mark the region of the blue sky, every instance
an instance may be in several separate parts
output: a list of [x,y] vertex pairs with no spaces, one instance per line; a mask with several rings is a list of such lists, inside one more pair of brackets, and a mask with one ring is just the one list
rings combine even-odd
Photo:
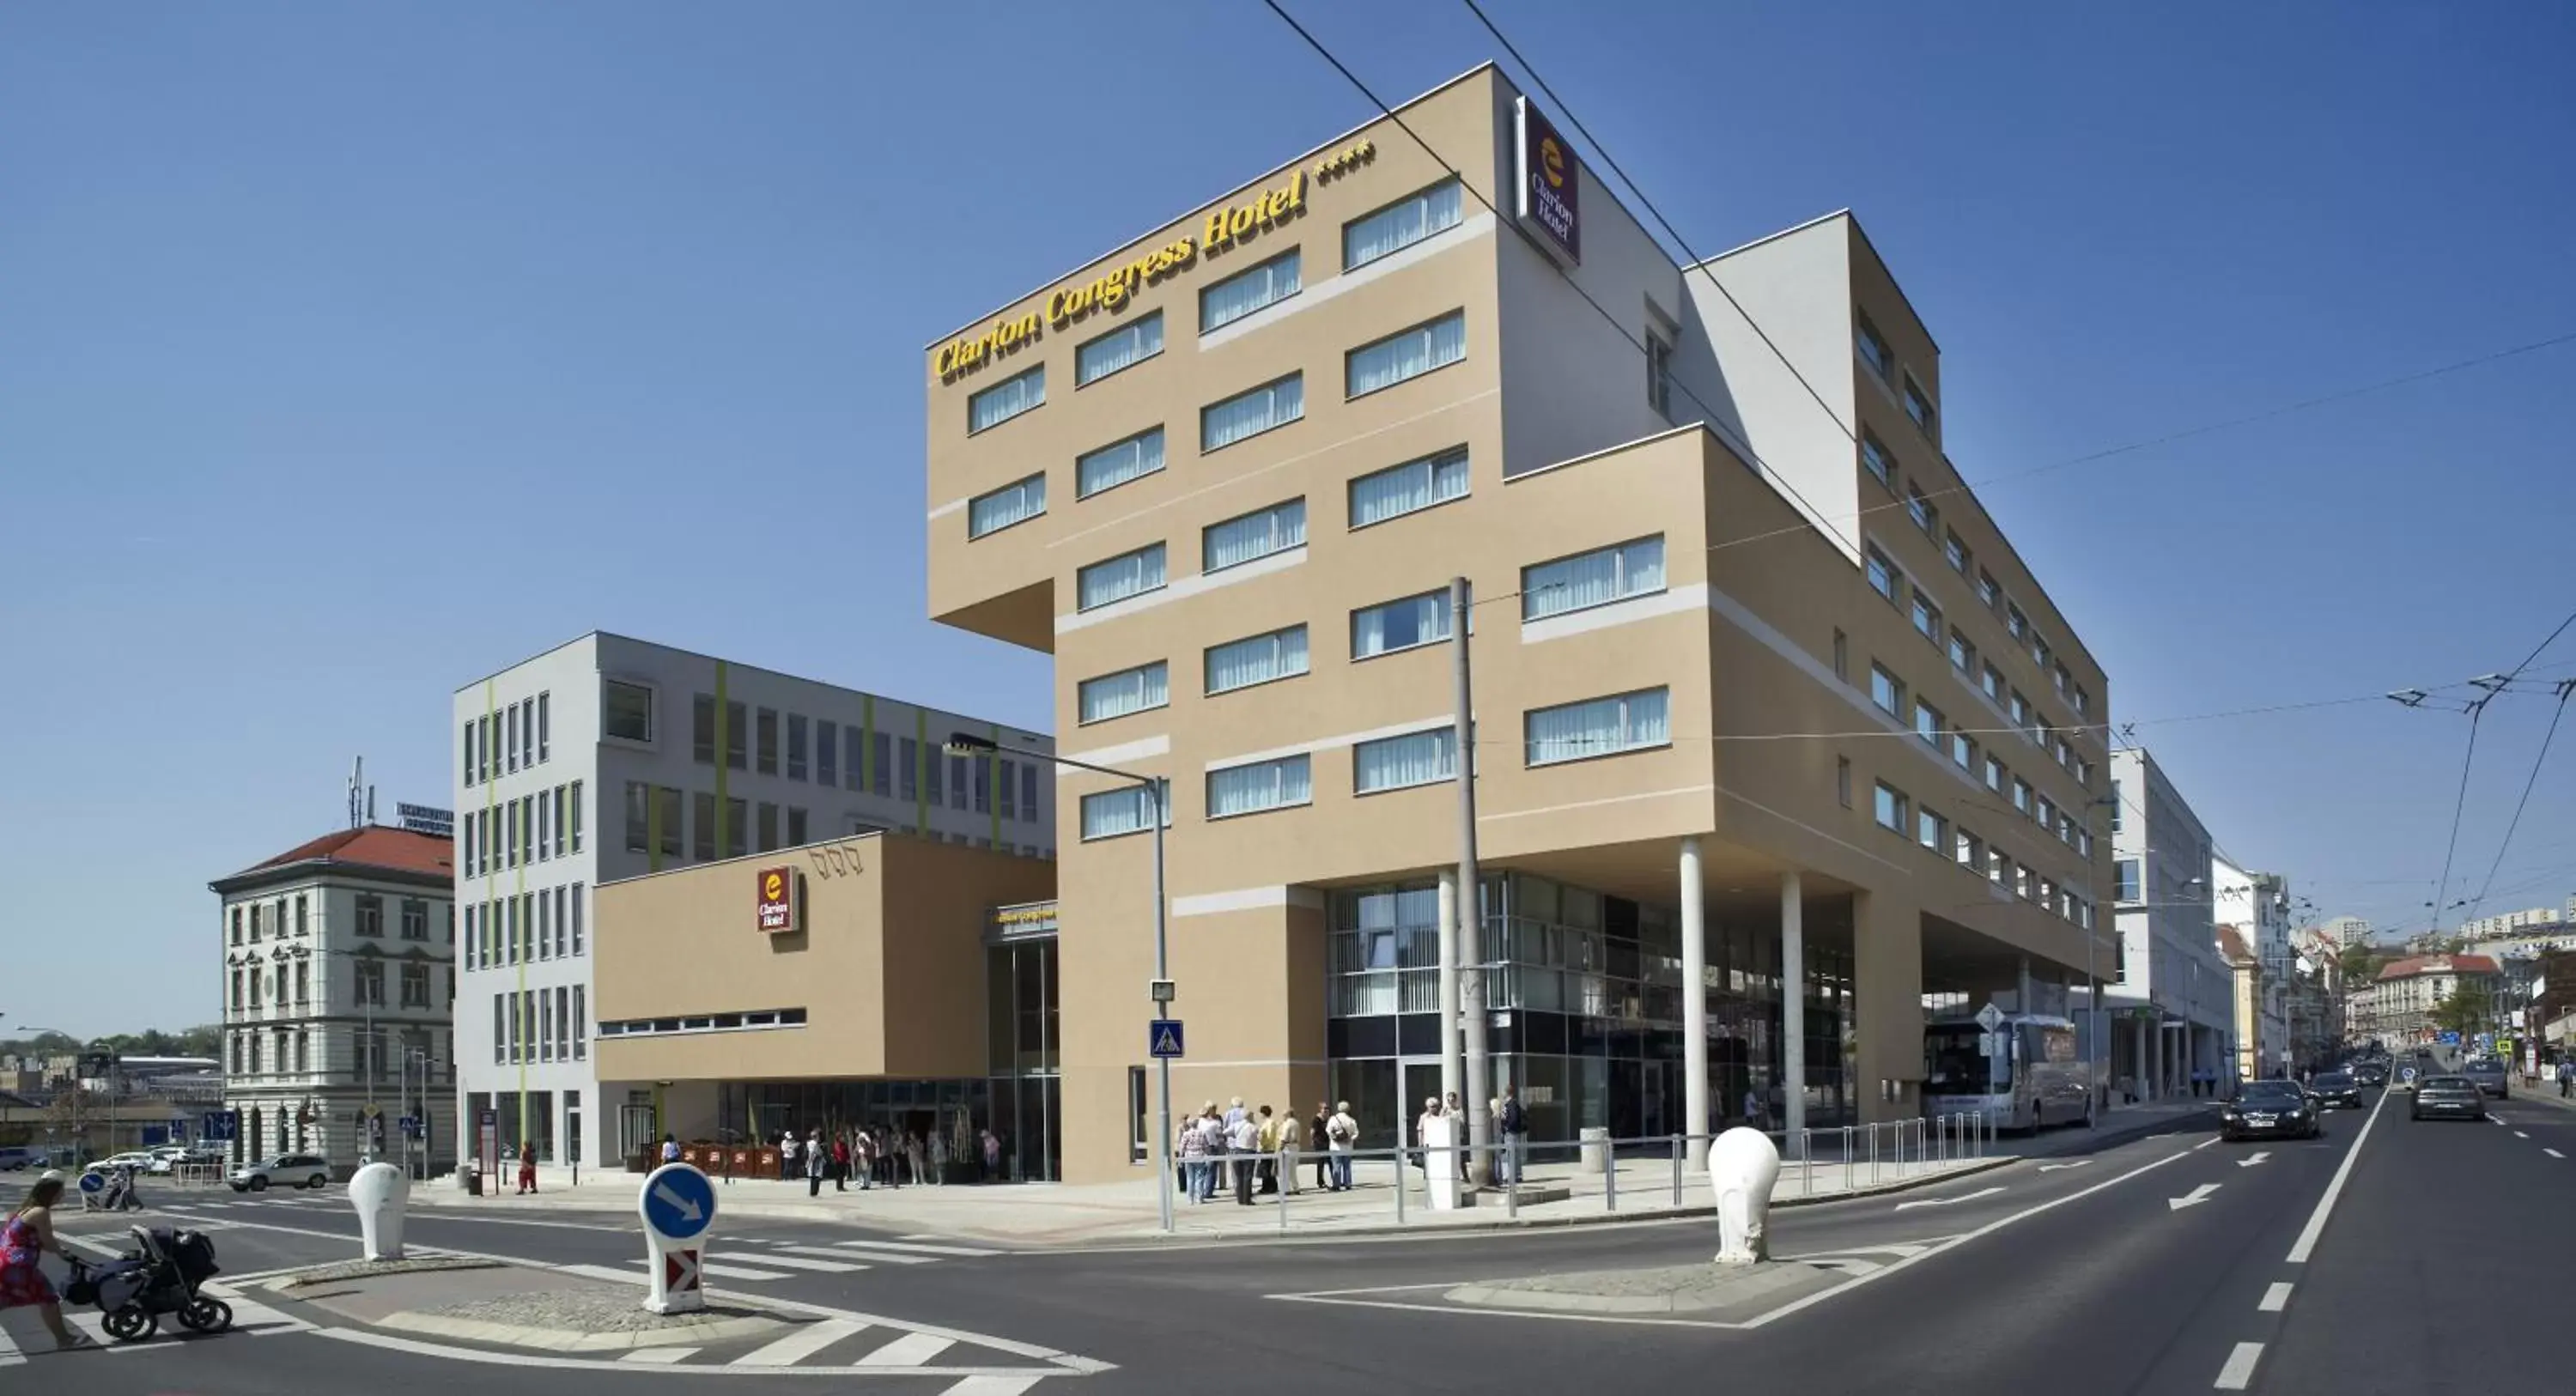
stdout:
[[[0,1019],[95,1033],[216,1017],[215,902],[204,883],[337,825],[349,759],[365,753],[383,804],[445,798],[452,687],[591,628],[609,628],[1042,728],[1049,718],[1044,661],[924,620],[921,346],[969,318],[1362,119],[1363,101],[1253,0],[1188,5],[16,5],[0,21],[0,635],[11,681],[0,685],[0,908],[17,972]],[[2573,13],[2562,6],[1832,7],[1494,1],[1488,9],[1703,253],[1851,205],[1941,342],[1950,449],[1974,481],[2576,331]],[[2235,856],[2284,871],[2329,911],[2420,920],[2443,860],[2467,719],[2379,703],[2178,724],[2153,719],[2445,683],[2512,666],[2576,605],[2565,558],[2576,484],[2562,412],[2576,379],[2573,344],[2263,422],[1994,485],[1982,495],[2113,676],[2113,700]],[[1463,7],[1296,0],[1290,6],[1384,95],[1409,96],[1497,53]],[[2452,892],[2482,882],[2549,715],[2546,695],[2499,700],[2485,720]],[[2559,901],[2576,888],[2575,751],[2545,771],[2488,909]],[[2535,667],[2576,674],[2576,633]]]

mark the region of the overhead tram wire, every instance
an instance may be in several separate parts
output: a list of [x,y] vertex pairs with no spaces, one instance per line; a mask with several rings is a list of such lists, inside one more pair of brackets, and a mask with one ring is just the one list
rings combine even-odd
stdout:
[[[2570,693],[2576,691],[2576,679],[2557,684],[2557,703],[2521,795],[2485,882],[2477,896],[2469,901],[2473,920],[2475,910],[2482,906],[2517,829],[2564,712]],[[2576,612],[2572,612],[2509,673],[2505,675],[2497,691],[2512,684],[2562,635],[2576,622]],[[2479,714],[2473,714],[2471,739],[2473,744],[2476,734],[2476,717],[2482,713],[2486,698],[2479,700]],[[2456,814],[2452,838],[2456,840],[2458,827]],[[2468,776],[2464,765],[2463,794]]]
[[2455,855],[2482,717],[2489,702],[2513,683],[2572,625],[2576,625],[2576,612],[2572,612],[2510,672],[2500,676],[2487,676],[2494,686],[2473,702],[2469,710],[2470,728],[2443,869],[2433,904],[2432,931],[2438,934],[2447,894],[2447,883]]

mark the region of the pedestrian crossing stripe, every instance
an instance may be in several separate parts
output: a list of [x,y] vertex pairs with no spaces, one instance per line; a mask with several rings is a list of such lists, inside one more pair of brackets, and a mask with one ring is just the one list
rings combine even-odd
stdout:
[[[76,1309],[66,1305],[63,1314],[66,1323],[110,1353],[128,1352],[177,1342],[210,1341],[234,1335],[259,1337],[312,1330],[316,1326],[269,1306],[209,1284],[204,1292],[227,1303],[234,1312],[234,1323],[224,1333],[196,1335],[179,1326],[174,1315],[162,1315],[155,1333],[149,1338],[131,1341],[114,1338],[105,1328],[105,1315],[93,1308]],[[0,1368],[22,1364],[27,1359],[7,1330],[0,1327]]]

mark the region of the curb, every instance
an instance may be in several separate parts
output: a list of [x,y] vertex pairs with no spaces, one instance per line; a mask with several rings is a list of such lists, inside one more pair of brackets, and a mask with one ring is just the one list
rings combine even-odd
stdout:
[[572,1352],[611,1351],[694,1344],[748,1336],[782,1326],[784,1319],[754,1315],[668,1329],[651,1329],[597,1333],[580,1330],[539,1328],[405,1311],[384,1316],[370,1326],[497,1345]]

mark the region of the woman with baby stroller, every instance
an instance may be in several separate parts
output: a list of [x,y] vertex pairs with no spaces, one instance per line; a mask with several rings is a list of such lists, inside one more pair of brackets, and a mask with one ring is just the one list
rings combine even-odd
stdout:
[[157,1329],[160,1315],[173,1315],[182,1327],[201,1333],[218,1333],[232,1326],[234,1312],[225,1301],[200,1293],[200,1286],[219,1272],[211,1240],[197,1232],[137,1226],[131,1230],[137,1248],[123,1259],[93,1267],[67,1255],[73,1274],[65,1295],[74,1302],[93,1304],[102,1312],[105,1331],[122,1342],[149,1338]]

